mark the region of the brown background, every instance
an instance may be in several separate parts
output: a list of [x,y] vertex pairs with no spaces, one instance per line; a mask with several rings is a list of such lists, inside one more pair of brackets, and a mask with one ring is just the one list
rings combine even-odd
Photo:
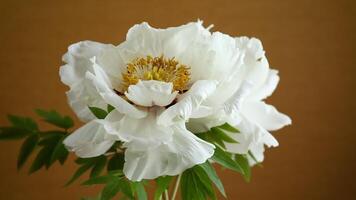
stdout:
[[[269,150],[263,168],[254,167],[252,183],[246,184],[238,174],[227,171],[220,172],[230,199],[252,200],[257,199],[351,199],[356,196],[355,189],[356,146],[355,117],[355,78],[356,50],[355,27],[356,5],[353,0],[321,1],[302,0],[246,1],[162,1],[60,1],[56,4],[52,1],[16,0],[0,0],[0,124],[8,124],[4,115],[10,113],[34,116],[33,108],[54,108],[63,113],[74,116],[67,104],[64,92],[68,89],[59,82],[58,68],[61,64],[61,57],[69,44],[85,39],[117,44],[124,40],[126,32],[135,23],[146,21],[156,27],[176,26],[199,18],[205,21],[205,25],[216,24],[214,29],[235,36],[240,35],[255,36],[263,41],[271,65],[280,71],[281,79],[279,88],[269,100],[281,110],[292,117],[293,125],[275,133],[281,144],[279,148]],[[77,167],[72,162],[74,155],[64,167],[56,165],[48,171],[43,170],[31,176],[26,175],[27,168],[21,172],[16,172],[16,159],[20,145],[20,142],[0,142],[0,199],[34,199],[38,200],[57,199],[78,199],[82,196],[95,194],[100,188],[86,188],[76,184],[68,188],[62,187]]]

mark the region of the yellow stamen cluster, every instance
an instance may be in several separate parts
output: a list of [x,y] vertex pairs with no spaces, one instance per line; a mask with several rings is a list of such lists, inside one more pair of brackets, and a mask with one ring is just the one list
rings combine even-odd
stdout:
[[167,59],[162,56],[158,57],[154,57],[148,56],[145,58],[138,58],[127,64],[127,68],[126,72],[122,73],[123,81],[123,88],[125,92],[129,86],[136,84],[140,80],[154,80],[173,83],[173,90],[182,92],[187,89],[187,85],[190,79],[189,67],[181,64],[173,58]]

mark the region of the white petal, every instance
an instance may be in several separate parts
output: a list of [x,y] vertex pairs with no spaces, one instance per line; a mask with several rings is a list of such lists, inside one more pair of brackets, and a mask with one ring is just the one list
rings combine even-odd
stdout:
[[85,75],[87,71],[92,71],[92,66],[93,64],[90,60],[91,57],[101,54],[104,51],[112,47],[112,45],[103,44],[95,42],[89,41],[84,41],[72,45],[68,48],[68,52],[63,56],[63,61],[67,63],[60,68],[60,75],[62,82],[70,87],[70,91],[67,92],[67,96],[69,104],[80,119],[85,122],[89,121],[95,118],[89,110],[88,106],[102,107],[105,103],[97,92],[92,92],[96,89],[92,84],[85,79]]
[[126,101],[117,94],[114,91],[111,84],[109,79],[105,73],[99,66],[95,65],[93,66],[94,72],[94,74],[89,72],[86,73],[86,77],[87,79],[92,81],[93,85],[95,85],[96,88],[98,93],[106,103],[111,105],[117,109],[121,113],[129,115],[133,117],[140,118],[146,116],[146,112],[140,110]]
[[223,104],[223,110],[227,113],[225,114],[230,115],[234,113],[239,111],[242,103],[244,100],[250,93],[253,86],[253,85],[246,81],[244,81],[238,90]]
[[169,127],[159,126],[157,123],[157,116],[161,109],[154,110],[153,107],[148,113],[146,117],[138,119],[130,117],[126,115],[120,122],[119,137],[124,141],[128,143],[126,145],[130,144],[131,148],[138,149],[147,149],[148,146],[152,148],[161,144],[162,143],[169,142],[172,138],[173,130]]
[[269,73],[268,77],[263,85],[259,88],[252,92],[252,94],[247,98],[252,99],[257,101],[262,100],[268,97],[273,93],[277,86],[279,81],[278,71],[276,70],[270,70]]
[[105,50],[114,46],[108,44],[104,44],[96,42],[90,41],[83,41],[70,45],[66,54],[64,54],[62,59],[66,64],[60,68],[60,75],[62,82],[69,86],[79,81],[84,78],[86,71],[88,71],[91,65],[90,58],[98,55]]
[[160,106],[164,106],[168,105],[174,100],[178,93],[177,91],[176,91],[172,93],[173,88],[173,84],[159,81],[152,80],[146,81],[141,81],[141,80],[135,85],[130,85],[128,89],[128,92],[125,92],[126,97],[130,100],[137,105],[150,107],[155,105]]
[[260,144],[265,145],[269,147],[274,147],[278,146],[278,141],[267,131],[263,128],[256,124],[247,120],[246,118],[242,118],[241,122],[234,126],[241,132],[238,134],[226,133],[240,143],[225,143],[226,146],[228,151],[231,152],[241,154],[247,154],[249,150],[254,149],[255,146],[259,146]]
[[[216,88],[217,82],[209,80],[201,80],[194,83],[194,85],[190,88],[188,92],[183,95],[178,101],[178,102],[170,107],[161,114],[158,119],[158,123],[162,125],[170,125],[176,121],[182,119],[187,120],[194,112],[198,110],[201,104],[209,95],[213,93]],[[197,113],[194,114],[197,115]]]
[[93,120],[77,130],[66,138],[63,143],[70,151],[74,151],[78,157],[86,158],[89,157],[95,157],[104,154],[114,143],[118,138],[114,136],[113,131],[104,120]]
[[180,58],[180,55],[185,53],[191,46],[195,40],[200,39],[202,36],[211,34],[203,27],[201,22],[191,23],[177,27],[173,27],[165,29],[158,29],[151,27],[148,23],[144,22],[145,23],[138,24],[132,27],[128,32],[126,38],[125,46],[128,51],[137,55],[135,56],[143,56],[150,55],[155,57],[156,56],[164,55],[168,57],[173,57]]
[[276,108],[261,101],[259,102],[251,102],[249,101],[244,103],[241,107],[243,115],[247,117],[249,120],[254,122],[258,124],[264,128],[270,131],[277,130],[283,127],[284,126],[289,125],[291,124],[291,120],[288,116],[277,111]]
[[204,141],[198,138],[183,127],[175,127],[172,141],[161,145],[157,147],[141,151],[134,151],[128,148],[125,153],[125,159],[124,172],[127,178],[133,181],[139,181],[143,179],[152,179],[166,175],[174,176],[181,173],[187,169],[199,164],[203,163],[213,155],[215,147],[211,144]]

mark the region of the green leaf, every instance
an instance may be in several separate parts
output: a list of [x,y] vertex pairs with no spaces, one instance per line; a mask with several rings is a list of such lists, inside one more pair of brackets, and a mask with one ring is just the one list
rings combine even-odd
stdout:
[[19,169],[22,167],[29,157],[34,150],[38,142],[39,138],[40,137],[36,134],[34,134],[27,137],[27,138],[22,145],[20,151],[17,162],[17,168]]
[[206,161],[206,162],[200,165],[197,165],[203,169],[210,179],[215,185],[222,195],[226,198],[226,194],[224,188],[224,187],[214,168],[209,161]]
[[193,169],[195,175],[194,178],[196,180],[194,180],[197,185],[197,186],[201,192],[203,192],[212,199],[215,200],[216,200],[216,195],[211,183],[210,179],[203,169],[198,166],[194,166]]
[[200,189],[199,183],[196,177],[194,176],[196,176],[192,170],[189,169],[184,172],[183,173],[181,179],[181,196],[182,200],[206,200],[206,198],[205,191],[201,191]]
[[147,194],[145,190],[144,184],[141,182],[132,182],[132,185],[137,194],[137,199],[140,200],[147,200]]
[[213,133],[212,131],[208,131],[207,134],[207,136],[208,140],[215,144],[219,145],[222,148],[226,149],[226,147],[223,141],[219,136],[219,135]]
[[246,155],[236,154],[235,157],[236,162],[241,166],[244,173],[244,174],[243,178],[244,176],[245,181],[249,182],[251,177],[251,169]]
[[214,127],[212,129],[211,127],[212,134],[214,134],[219,138],[225,142],[230,143],[239,143],[234,139],[232,138],[223,131],[221,129]]
[[35,172],[42,168],[43,166],[47,165],[47,164],[50,159],[53,148],[52,146],[46,146],[42,148],[37,155],[31,167],[29,172],[30,174]]
[[51,156],[50,163],[54,163],[57,160],[59,160],[62,165],[66,159],[68,155],[68,152],[63,143],[63,140],[67,137],[63,136],[62,137],[62,138],[58,140],[58,141],[55,147]]
[[109,200],[111,199],[119,192],[120,188],[120,179],[116,177],[115,177],[112,181],[107,184],[106,185],[102,191],[101,200]]
[[21,128],[15,127],[1,127],[0,130],[0,140],[10,140],[21,139],[28,135],[29,132],[28,131]]
[[83,165],[77,169],[77,170],[71,178],[71,179],[64,185],[67,186],[71,184],[76,180],[88,170],[90,169],[92,165],[90,164],[85,164]]
[[92,185],[101,184],[105,184],[109,182],[113,179],[117,177],[110,175],[106,175],[104,176],[99,176],[93,177],[89,179],[82,183],[82,185]]
[[244,173],[241,166],[232,159],[232,155],[226,152],[217,146],[216,146],[214,154],[212,158],[210,158],[214,161],[227,168],[233,170],[242,174],[244,174]]
[[42,110],[40,109],[36,109],[35,112],[44,119],[44,121],[61,128],[68,129],[72,127],[73,127],[74,123],[72,119],[70,117],[66,116],[62,116],[57,112],[53,110],[49,111]]
[[130,181],[127,180],[123,178],[120,178],[119,181],[119,185],[120,189],[122,192],[124,194],[131,199],[134,199],[134,194],[132,188],[130,184]]
[[91,171],[90,177],[94,177],[99,175],[105,167],[107,159],[106,156],[100,156],[98,160],[96,161],[94,166]]
[[240,133],[240,131],[234,127],[227,123],[224,124],[220,126],[217,127],[227,131],[234,133]]
[[100,108],[96,107],[89,107],[90,111],[97,117],[95,118],[101,119],[105,119],[105,118],[107,115],[108,114],[107,111],[104,110]]
[[13,115],[8,115],[8,119],[14,127],[21,128],[28,131],[34,131],[38,130],[38,126],[37,126],[36,122],[35,122],[30,118],[26,117],[22,117]]
[[109,113],[115,109],[115,107],[111,106],[113,105],[108,104],[107,109],[107,113]]
[[171,182],[173,177],[171,176],[163,176],[156,179],[156,181],[157,186],[154,196],[154,200],[156,200],[160,199],[160,198],[163,193],[168,187],[170,183]]
[[125,160],[124,159],[124,155],[122,154],[116,154],[112,156],[107,165],[107,169],[108,171],[117,170],[122,170],[124,165]]
[[56,134],[50,134],[52,135],[48,135],[44,137],[42,137],[42,138],[38,144],[38,145],[43,146],[48,146],[52,145],[55,146],[58,142],[63,136],[64,135]]

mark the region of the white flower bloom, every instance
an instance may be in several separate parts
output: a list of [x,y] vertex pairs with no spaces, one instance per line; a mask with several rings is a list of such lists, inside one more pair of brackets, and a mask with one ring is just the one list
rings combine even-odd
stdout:
[[226,82],[220,85],[227,85],[225,90],[217,89],[211,97],[206,105],[215,107],[215,115],[193,120],[188,125],[192,131],[202,132],[207,130],[212,127],[220,125],[227,122],[240,130],[241,134],[228,134],[240,143],[226,143],[227,150],[234,153],[247,154],[249,150],[256,159],[249,157],[250,164],[253,165],[257,162],[262,162],[264,158],[264,146],[273,147],[278,146],[278,142],[268,131],[278,130],[284,126],[291,124],[291,119],[287,116],[277,111],[274,107],[263,102],[264,99],[271,95],[277,86],[279,80],[278,71],[270,69],[260,41],[254,38],[250,39],[245,37],[235,38],[241,52],[244,56],[238,72],[240,79]]
[[[213,155],[215,146],[200,139],[191,132],[208,128],[227,122],[239,128],[243,133],[236,136],[240,144],[228,147],[231,152],[246,153],[249,149],[258,157],[264,144],[274,146],[279,143],[265,130],[275,130],[291,122],[287,116],[277,112],[275,108],[266,104],[261,101],[271,94],[277,85],[278,79],[276,72],[270,70],[261,45],[258,39],[234,38],[218,32],[210,33],[200,21],[177,27],[162,29],[151,28],[147,23],[136,25],[129,30],[125,41],[117,46],[86,41],[71,45],[63,58],[65,65],[60,68],[61,81],[71,88],[67,93],[69,104],[80,119],[87,124],[70,135],[63,143],[80,157],[92,157],[104,154],[117,141],[124,142],[125,158],[124,173],[131,180],[153,179],[165,175],[176,175],[195,165],[203,163]],[[116,108],[104,119],[97,119],[89,110],[88,106],[106,109],[108,104]]]

